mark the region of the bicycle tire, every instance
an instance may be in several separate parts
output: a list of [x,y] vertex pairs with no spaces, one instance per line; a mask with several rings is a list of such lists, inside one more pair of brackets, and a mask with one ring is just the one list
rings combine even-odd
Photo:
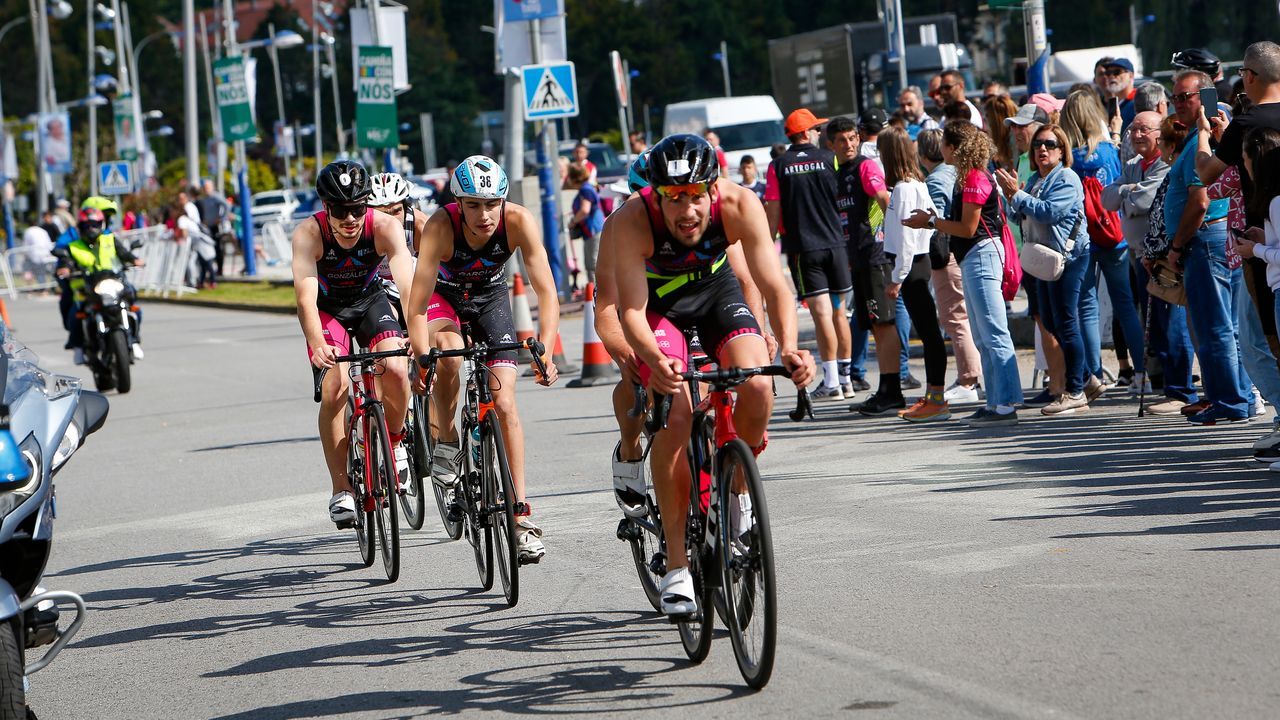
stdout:
[[650,463],[646,461],[643,465],[647,490],[648,520],[657,531],[652,532],[633,520],[631,521],[635,533],[628,541],[634,563],[643,592],[655,611],[661,611],[659,584],[662,573],[655,573],[651,563],[655,555],[661,550],[663,543],[661,516],[654,497]]
[[484,503],[483,487],[481,483],[478,469],[471,467],[472,450],[470,444],[471,429],[465,422],[462,429],[463,462],[462,467],[463,472],[458,488],[465,496],[458,501],[463,504],[465,533],[472,548],[482,590],[487,591],[492,588],[494,579],[492,535],[492,528],[481,509]]
[[399,500],[406,524],[413,530],[419,530],[424,526],[426,503],[424,477],[430,475],[431,461],[431,449],[429,441],[429,431],[424,429],[424,425],[427,421],[426,406],[423,396],[412,394],[410,411],[406,419],[404,442],[410,463],[410,471],[408,481],[401,489]]
[[365,489],[364,478],[366,469],[365,458],[362,448],[364,428],[362,423],[355,420],[348,420],[348,477],[355,503],[355,514],[354,527],[363,568],[372,566],[375,558],[375,543],[372,514],[364,510]]
[[482,457],[484,464],[482,475],[489,507],[496,508],[490,516],[494,552],[498,574],[508,606],[516,606],[519,596],[519,566],[515,532],[514,507],[515,489],[509,466],[500,425],[491,412],[482,423]]
[[397,469],[386,423],[384,408],[374,403],[368,410],[368,420],[371,424],[369,441],[370,459],[369,465],[373,472],[372,478],[375,524],[385,573],[389,582],[395,582],[398,578],[400,567],[400,545],[399,540],[398,505],[395,488]]
[[[717,477],[721,520],[717,529],[718,563],[726,600],[726,622],[738,667],[746,683],[754,689],[761,689],[769,682],[774,664],[777,635],[776,577],[769,519],[762,483],[754,455],[743,440],[735,439],[718,450]],[[738,508],[745,502],[749,498],[749,520],[736,517]],[[735,491],[735,474],[740,467],[744,480],[741,495]]]
[[449,517],[449,506],[455,500],[457,491],[463,485],[460,479],[455,484],[455,498],[449,497],[448,492],[435,482],[431,474],[432,459],[434,455],[435,440],[430,436],[429,422],[423,429],[428,442],[426,446],[427,466],[427,476],[432,477],[431,485],[436,502],[437,509],[446,535],[452,540],[457,540],[463,536],[463,521],[452,521]]

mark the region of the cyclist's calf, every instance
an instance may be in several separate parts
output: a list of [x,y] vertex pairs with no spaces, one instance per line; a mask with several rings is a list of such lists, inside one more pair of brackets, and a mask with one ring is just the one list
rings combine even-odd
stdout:
[[773,385],[770,377],[756,376],[739,385],[736,389],[737,399],[734,412],[734,423],[739,434],[746,443],[753,448],[760,445],[771,414],[773,401]]

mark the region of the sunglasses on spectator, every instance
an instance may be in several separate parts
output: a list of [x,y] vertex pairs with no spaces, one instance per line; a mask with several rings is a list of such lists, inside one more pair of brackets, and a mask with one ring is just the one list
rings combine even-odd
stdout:
[[949,92],[956,85],[948,83],[949,84],[944,84],[940,85],[937,89],[938,92]]
[[1238,75],[1244,77],[1246,72],[1254,74],[1254,77],[1258,75],[1257,71],[1247,67],[1242,66],[1238,70]]
[[708,193],[714,181],[708,182],[680,185],[656,186],[656,192],[661,196],[673,201],[677,201],[686,194],[693,198],[703,195]]
[[356,218],[364,215],[368,209],[368,205],[363,202],[358,204],[326,204],[326,209],[329,215],[337,220],[344,220],[350,218]]
[[1104,74],[1108,76],[1118,76],[1129,72],[1123,68],[1116,67],[1112,67],[1104,70]]
[[1060,149],[1061,145],[1056,139],[1037,139],[1032,141],[1031,146],[1034,149],[1043,147],[1049,150],[1053,150]]
[[1172,95],[1172,98],[1175,103],[1183,103],[1187,102],[1194,97],[1198,97],[1199,93],[1197,90],[1192,92],[1185,92]]

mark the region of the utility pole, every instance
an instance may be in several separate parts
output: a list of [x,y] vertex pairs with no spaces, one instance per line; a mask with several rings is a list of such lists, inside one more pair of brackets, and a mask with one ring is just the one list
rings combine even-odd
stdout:
[[729,67],[729,63],[727,51],[727,42],[723,40],[720,43],[720,61],[723,77],[725,97],[732,97]]
[[[245,141],[238,139],[235,143],[235,151],[241,225],[241,243],[245,266],[244,271],[246,275],[256,276],[256,252],[252,226],[250,194],[248,179]],[[236,34],[232,0],[223,0],[223,17],[227,56],[232,57],[241,55]]]
[[185,140],[187,175],[188,186],[198,186],[200,181],[198,142],[199,132],[199,123],[197,97],[197,86],[194,0],[183,0],[183,64],[184,86]]
[[[311,0],[312,18],[310,26],[311,32],[311,46],[313,66],[312,70],[314,139],[315,143],[314,161],[315,165],[315,176],[317,177],[322,165],[323,150],[322,129],[321,91],[319,32],[319,24],[316,18],[318,9],[316,0]],[[301,150],[299,146],[299,156],[301,156]]]
[[199,18],[200,32],[200,42],[204,63],[204,69],[212,132],[215,150],[215,161],[211,170],[218,193],[225,196],[225,143],[222,138],[222,132],[221,121],[217,105],[211,68],[211,59],[209,49],[207,26],[203,15]]
[[1028,95],[1049,91],[1047,60],[1048,50],[1044,4],[1044,0],[1025,0],[1023,7],[1028,64],[1026,85]]
[[[560,213],[560,195],[556,130],[554,122],[539,121],[536,125],[540,138],[538,143],[537,158],[539,177],[542,192],[541,203],[544,239],[553,276],[563,298],[567,290],[565,279],[568,273],[566,261],[561,252],[561,235],[559,227]],[[532,64],[537,65],[542,63],[540,20],[536,18],[529,20],[531,56]]]
[[[47,53],[44,28],[47,22],[47,8],[45,0],[29,0],[29,5],[35,50],[37,58],[37,100],[38,118],[47,112],[49,107],[47,87],[50,75],[46,57]],[[41,215],[49,209],[48,180],[45,163],[41,153],[36,152],[37,193],[37,214]],[[36,128],[37,148],[39,148],[39,127]]]
[[[283,93],[274,25],[269,23],[269,43],[267,47],[269,52],[273,71],[277,103],[278,119],[280,130],[279,140],[283,141],[289,126],[285,116]],[[285,152],[285,147],[282,143],[278,145],[277,150],[283,160],[285,172],[286,188],[293,189],[293,178],[291,170],[291,159]],[[295,136],[294,140],[296,152],[297,139]]]
[[336,39],[331,34],[326,45],[326,52],[328,63],[331,69],[330,77],[334,104],[335,118],[335,128],[337,137],[338,151],[339,157],[347,156],[345,130],[343,125],[341,101],[339,93],[338,67],[335,60],[335,49]]
[[[88,93],[86,97],[92,98],[96,93],[95,80],[96,68],[95,0],[86,0],[87,50],[87,81]],[[90,191],[91,196],[99,193],[97,166],[98,161],[97,126],[97,106],[90,102],[87,107],[89,118],[89,130],[88,143]]]

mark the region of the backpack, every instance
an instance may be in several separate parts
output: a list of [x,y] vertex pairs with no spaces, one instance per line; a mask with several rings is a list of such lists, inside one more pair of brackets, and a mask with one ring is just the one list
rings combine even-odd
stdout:
[[1084,203],[1088,234],[1093,244],[1104,249],[1113,249],[1124,241],[1118,213],[1106,209],[1103,205],[1101,199],[1103,188],[1097,177],[1083,177]]

